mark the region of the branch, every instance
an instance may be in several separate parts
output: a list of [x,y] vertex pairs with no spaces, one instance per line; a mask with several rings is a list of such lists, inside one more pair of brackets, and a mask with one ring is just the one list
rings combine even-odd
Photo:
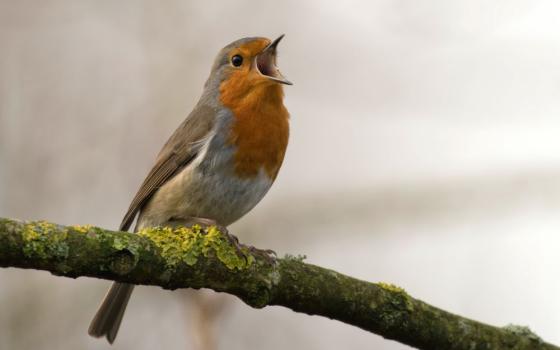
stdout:
[[262,251],[243,246],[237,247],[213,226],[207,229],[178,227],[152,228],[143,230],[136,234],[112,231],[90,226],[63,226],[45,222],[25,222],[0,218],[0,267],[14,267],[44,270],[60,276],[73,277],[87,276],[136,284],[161,286],[166,289],[187,288],[206,288],[235,295],[252,307],[259,308],[269,305],[280,305],[306,314],[323,316],[343,322],[420,349],[506,349],[519,350],[560,349],[543,341],[526,327],[512,326],[498,328],[452,314],[411,297],[401,288],[386,283],[369,283],[317,266],[304,263],[302,259],[293,257],[275,258]]

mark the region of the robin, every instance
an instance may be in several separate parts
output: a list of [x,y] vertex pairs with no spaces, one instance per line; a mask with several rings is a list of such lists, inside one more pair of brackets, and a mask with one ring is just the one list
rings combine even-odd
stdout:
[[[192,111],[168,140],[156,158],[155,164],[140,187],[122,221],[120,230],[127,231],[137,216],[135,231],[147,227],[160,226],[173,221],[226,227],[246,214],[263,198],[275,180],[284,158],[289,136],[289,115],[283,103],[283,84],[292,85],[281,74],[276,65],[277,46],[284,35],[273,41],[260,37],[243,38],[226,46],[218,53],[200,99]],[[110,343],[114,342],[134,285],[114,282],[90,324],[88,332],[93,337],[105,336]]]

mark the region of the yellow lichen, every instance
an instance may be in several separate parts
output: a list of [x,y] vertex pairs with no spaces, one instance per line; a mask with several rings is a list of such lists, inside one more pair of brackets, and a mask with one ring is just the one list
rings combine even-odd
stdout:
[[199,256],[207,257],[213,254],[229,269],[236,269],[240,270],[246,268],[251,265],[254,259],[248,252],[244,251],[239,252],[216,227],[212,226],[204,230],[197,224],[190,228],[184,227],[162,227],[146,228],[139,231],[138,234],[150,239],[157,247],[161,249],[161,254],[166,260],[168,266],[174,267],[183,262],[191,266],[197,263]]
[[406,293],[406,291],[404,289],[393,284],[382,282],[378,282],[377,285],[382,288],[386,290],[391,292],[402,293]]
[[397,293],[397,297],[393,298],[393,302],[400,305],[404,305],[407,311],[413,312],[414,308],[413,300],[411,298],[404,289],[400,287],[393,284],[382,282],[378,282],[377,285],[381,288],[389,292]]
[[38,257],[44,259],[48,259],[66,257],[68,253],[68,246],[65,240],[67,237],[67,230],[56,225],[45,221],[38,221],[36,222],[30,222],[25,224],[22,233],[24,244],[23,250],[26,255],[30,257]]
[[85,224],[87,225],[75,225],[71,226],[72,229],[80,233],[85,233],[89,232],[89,231],[93,226],[89,224]]

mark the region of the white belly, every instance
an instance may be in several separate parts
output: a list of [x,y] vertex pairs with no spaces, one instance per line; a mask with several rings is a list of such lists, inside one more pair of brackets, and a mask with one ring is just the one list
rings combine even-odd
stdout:
[[143,209],[140,214],[138,227],[161,225],[172,218],[181,218],[190,217],[211,219],[217,221],[220,225],[227,226],[239,219],[253,208],[264,197],[273,182],[262,168],[257,177],[249,179],[241,179],[233,175],[226,162],[208,167],[203,171],[201,165],[202,159],[197,159],[187,166],[181,172],[171,179],[158,190]]

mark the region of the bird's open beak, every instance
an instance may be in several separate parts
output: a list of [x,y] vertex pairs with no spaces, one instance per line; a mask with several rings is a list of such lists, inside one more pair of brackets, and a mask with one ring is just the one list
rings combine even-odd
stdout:
[[277,51],[276,49],[278,44],[282,39],[285,35],[281,35],[265,48],[262,52],[258,54],[255,60],[256,66],[259,73],[264,76],[276,82],[289,85],[293,85],[293,83],[288,80],[281,74],[276,65],[276,57]]

